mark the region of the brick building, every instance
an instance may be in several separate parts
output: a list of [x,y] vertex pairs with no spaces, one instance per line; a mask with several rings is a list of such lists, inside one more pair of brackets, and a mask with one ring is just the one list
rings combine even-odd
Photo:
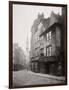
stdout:
[[[64,49],[63,42],[64,44],[63,37],[63,31],[64,33],[62,26],[63,28],[62,18],[63,20],[62,16],[58,15],[60,14],[56,14],[53,12],[51,12],[51,16],[48,18],[44,18],[44,14],[39,15],[38,13],[38,18],[34,21],[31,31],[32,32],[31,45],[31,70],[35,72],[45,73],[55,75],[64,75],[64,51],[63,47]],[[62,14],[63,16],[63,13]]]

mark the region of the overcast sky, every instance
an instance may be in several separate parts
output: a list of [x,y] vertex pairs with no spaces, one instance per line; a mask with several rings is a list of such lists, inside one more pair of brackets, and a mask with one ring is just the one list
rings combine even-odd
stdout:
[[61,16],[62,10],[62,8],[60,7],[55,7],[43,6],[39,6],[25,5],[20,5],[16,4],[16,6],[14,3],[13,8],[13,43],[18,43],[20,47],[22,47],[23,50],[26,51],[26,45],[27,37],[28,35],[29,43],[29,48],[30,46],[31,31],[31,27],[33,23],[33,22],[37,17],[38,13],[44,13],[44,16],[45,18],[50,17],[51,13],[51,11],[52,11],[57,14],[58,12]]

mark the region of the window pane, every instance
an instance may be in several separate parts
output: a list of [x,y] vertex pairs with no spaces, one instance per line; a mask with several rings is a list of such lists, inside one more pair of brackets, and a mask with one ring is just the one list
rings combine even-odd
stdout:
[[46,37],[48,41],[49,34],[48,36],[48,32],[46,36],[48,37]]
[[47,57],[48,55],[48,51],[49,51],[47,47]]
[[51,39],[51,30],[49,33],[49,39]]
[[46,36],[47,40],[51,39],[51,31],[47,33]]
[[46,50],[47,56],[51,56],[52,47],[50,46],[49,47],[48,46]]
[[51,51],[52,47],[49,47],[49,56],[51,56]]

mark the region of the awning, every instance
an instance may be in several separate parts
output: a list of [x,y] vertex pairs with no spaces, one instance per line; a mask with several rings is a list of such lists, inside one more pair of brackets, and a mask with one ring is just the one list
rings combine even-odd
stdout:
[[56,62],[57,60],[55,56],[51,56],[47,57],[43,56],[45,57],[40,57],[39,62]]
[[31,59],[32,63],[34,61],[39,61],[39,57],[35,57]]

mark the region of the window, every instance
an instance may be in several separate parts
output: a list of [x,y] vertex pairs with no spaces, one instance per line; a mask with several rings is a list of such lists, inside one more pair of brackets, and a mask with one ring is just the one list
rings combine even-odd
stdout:
[[49,39],[51,39],[51,30],[49,33]]
[[47,37],[46,37],[48,41],[49,36],[47,32]]
[[44,49],[42,47],[40,50],[40,55],[43,56],[44,56]]
[[47,47],[46,50],[47,56],[51,56],[52,48],[51,46]]
[[47,40],[51,39],[51,31],[49,31],[46,35]]

